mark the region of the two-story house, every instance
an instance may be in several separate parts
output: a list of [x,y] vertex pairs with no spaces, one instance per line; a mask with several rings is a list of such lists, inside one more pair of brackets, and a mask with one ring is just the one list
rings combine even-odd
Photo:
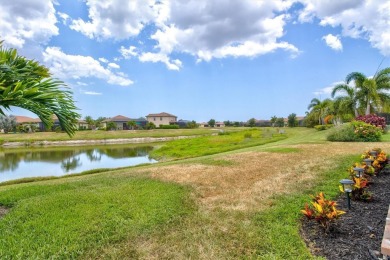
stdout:
[[161,112],[163,113],[151,114],[147,115],[146,118],[148,122],[152,122],[153,123],[158,127],[161,125],[167,125],[176,124],[177,122],[177,116],[165,112]]

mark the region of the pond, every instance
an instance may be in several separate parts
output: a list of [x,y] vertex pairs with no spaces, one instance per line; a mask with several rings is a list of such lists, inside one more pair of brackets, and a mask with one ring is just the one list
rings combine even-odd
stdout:
[[88,170],[103,168],[113,168],[137,165],[147,163],[153,163],[157,162],[149,157],[149,152],[153,150],[153,146],[110,145],[93,146],[91,147],[87,146],[49,147],[13,148],[0,149],[0,182],[17,179],[31,177],[58,176],[75,173],[79,173]]

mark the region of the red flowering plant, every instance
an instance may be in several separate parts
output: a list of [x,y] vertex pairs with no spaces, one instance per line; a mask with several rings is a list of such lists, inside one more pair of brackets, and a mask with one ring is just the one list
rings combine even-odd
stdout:
[[386,121],[384,117],[380,117],[374,114],[369,114],[371,115],[362,115],[355,118],[355,120],[359,121],[363,121],[364,122],[380,128],[383,130],[385,129],[386,125]]

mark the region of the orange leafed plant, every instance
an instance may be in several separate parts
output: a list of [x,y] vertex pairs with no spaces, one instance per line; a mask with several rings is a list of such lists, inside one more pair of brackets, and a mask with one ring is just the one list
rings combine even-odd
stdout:
[[309,219],[313,219],[317,221],[324,228],[325,232],[328,232],[332,221],[336,219],[341,215],[346,212],[336,209],[337,203],[331,200],[327,200],[323,192],[321,192],[317,195],[312,197],[311,205],[305,204],[305,209],[300,211]]

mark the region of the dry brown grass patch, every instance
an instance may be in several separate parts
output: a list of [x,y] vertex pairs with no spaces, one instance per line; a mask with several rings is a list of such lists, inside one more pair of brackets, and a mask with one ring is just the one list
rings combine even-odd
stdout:
[[341,155],[361,153],[366,150],[379,146],[386,150],[390,148],[390,144],[384,143],[327,143],[325,144],[305,144],[288,146],[294,148],[299,148],[300,152],[292,153],[248,152],[226,155],[214,158],[233,162],[232,166],[204,165],[200,163],[188,164],[181,164],[159,167],[154,167],[150,169],[152,177],[165,180],[193,186],[198,194],[201,205],[207,208],[218,208],[242,210],[260,209],[267,205],[267,199],[274,195],[293,192],[305,185],[309,185],[309,180],[313,179],[323,170],[332,168],[334,159]]

